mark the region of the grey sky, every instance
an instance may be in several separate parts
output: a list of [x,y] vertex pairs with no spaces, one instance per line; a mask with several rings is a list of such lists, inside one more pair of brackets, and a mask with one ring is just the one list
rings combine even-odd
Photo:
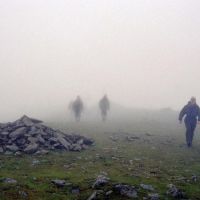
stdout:
[[76,0],[0,0],[0,89],[1,93],[0,102],[1,120],[4,115],[11,116],[25,113],[32,114],[44,113],[50,110],[54,111],[59,107],[67,108],[68,102],[79,93],[89,105],[94,105],[105,92],[113,100],[123,105],[134,107],[158,108],[165,107],[180,108],[190,96],[195,95],[200,103],[200,89],[199,85],[200,79],[200,0],[194,0]]

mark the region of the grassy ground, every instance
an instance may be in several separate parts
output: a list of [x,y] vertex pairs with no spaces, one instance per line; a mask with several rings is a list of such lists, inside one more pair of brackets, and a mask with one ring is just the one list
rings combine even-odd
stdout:
[[[171,199],[166,194],[168,184],[174,184],[185,192],[188,198],[197,200],[200,199],[200,180],[194,182],[190,179],[194,175],[200,176],[200,143],[199,128],[197,129],[193,148],[187,149],[185,145],[184,127],[176,123],[152,121],[148,120],[139,120],[135,119],[135,121],[125,120],[103,123],[99,122],[63,123],[52,122],[47,124],[52,127],[60,129],[64,131],[73,131],[89,137],[94,138],[96,142],[94,146],[83,152],[53,152],[48,155],[42,156],[29,156],[27,155],[19,157],[0,155],[0,178],[7,177],[16,179],[19,183],[12,185],[7,185],[1,182],[0,185],[0,199],[4,200],[25,199],[29,199],[33,200],[37,199],[76,200],[87,199],[92,192],[91,186],[99,174],[106,173],[111,180],[110,184],[103,189],[108,190],[112,187],[111,184],[116,183],[124,183],[133,185],[139,188],[140,183],[150,184],[154,187],[156,192],[160,194],[161,199]],[[63,188],[58,188],[51,184],[51,179],[64,179],[73,185]],[[148,192],[140,189],[138,199],[147,196]],[[71,190],[75,187],[80,187],[80,194],[72,194]],[[110,199],[127,199],[123,197],[116,196],[113,194]],[[137,136],[133,141],[126,140],[127,136]]]

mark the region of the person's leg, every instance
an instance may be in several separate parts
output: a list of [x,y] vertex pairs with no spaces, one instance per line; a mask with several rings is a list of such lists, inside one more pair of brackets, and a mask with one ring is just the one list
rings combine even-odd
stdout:
[[191,145],[192,145],[194,134],[196,127],[196,121],[193,121],[191,124],[191,130],[190,141]]
[[188,147],[192,146],[191,145],[191,141],[190,137],[191,133],[191,126],[190,122],[186,121],[185,120],[186,134],[186,142]]

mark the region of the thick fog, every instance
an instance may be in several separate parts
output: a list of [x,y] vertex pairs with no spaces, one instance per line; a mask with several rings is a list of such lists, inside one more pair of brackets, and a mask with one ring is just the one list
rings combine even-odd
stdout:
[[167,0],[163,1],[157,0],[76,0],[0,0],[0,120],[10,120],[25,114],[32,116],[43,117],[56,114],[60,111],[68,112],[68,103],[80,94],[87,108],[95,106],[101,97],[106,93],[112,102],[131,108],[140,108],[157,109],[168,107],[179,109],[186,103],[191,96],[195,96],[200,103],[200,89],[199,85],[200,79],[200,0]]

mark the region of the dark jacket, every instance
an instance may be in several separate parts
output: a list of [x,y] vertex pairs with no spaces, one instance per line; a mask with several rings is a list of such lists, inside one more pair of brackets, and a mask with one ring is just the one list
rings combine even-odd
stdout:
[[197,120],[197,117],[199,122],[200,120],[200,109],[198,105],[196,104],[191,104],[189,103],[185,106],[184,106],[179,115],[179,120],[182,121],[183,117],[186,116],[186,118],[184,119],[189,120]]

